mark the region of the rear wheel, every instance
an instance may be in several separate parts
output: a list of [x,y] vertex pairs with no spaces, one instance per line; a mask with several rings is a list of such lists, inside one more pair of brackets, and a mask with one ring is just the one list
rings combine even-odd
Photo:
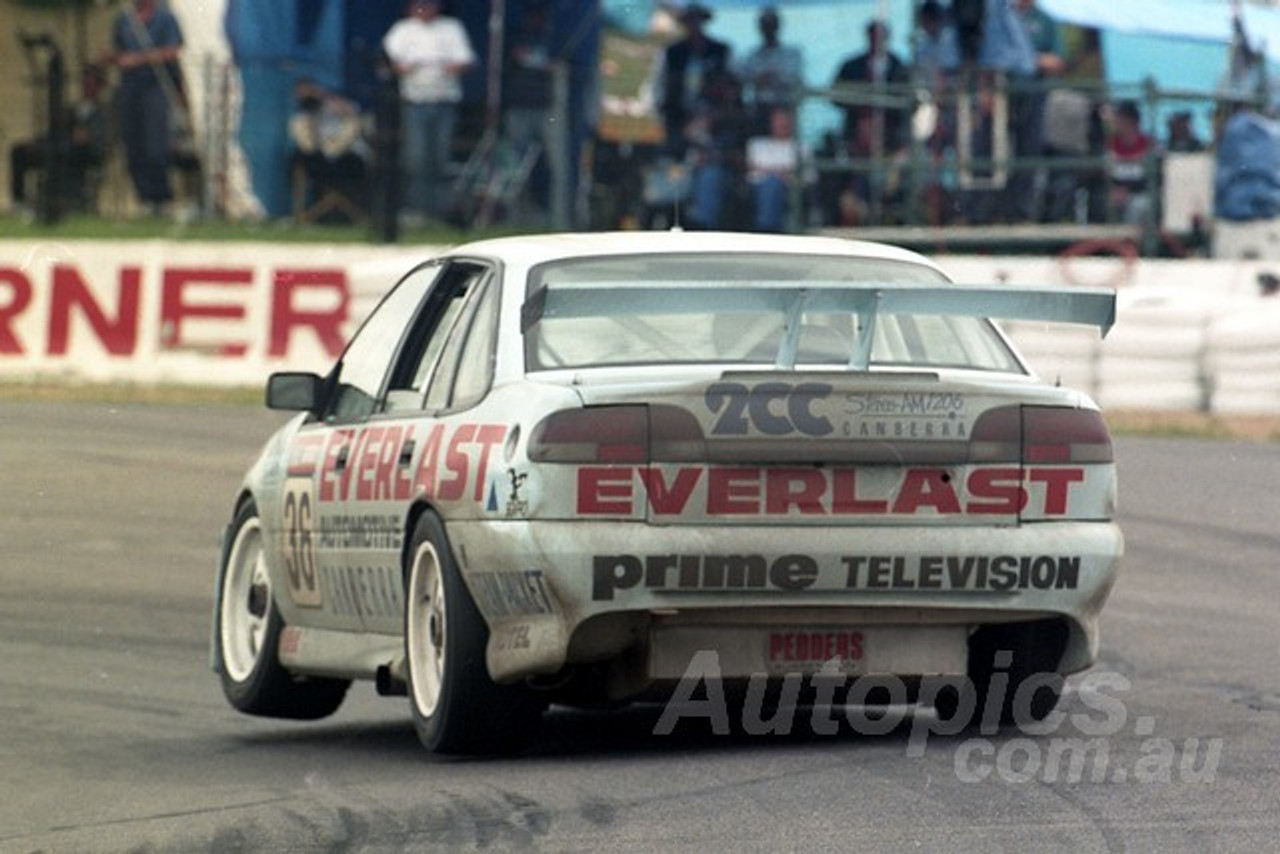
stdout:
[[322,718],[334,713],[343,700],[350,683],[345,680],[297,677],[286,670],[278,660],[278,644],[284,624],[276,605],[265,560],[261,522],[254,504],[248,501],[237,513],[232,525],[231,539],[222,569],[217,612],[217,626],[219,673],[224,693],[231,704],[241,712],[261,716],[309,720]]
[[405,622],[405,639],[409,697],[414,724],[423,746],[437,753],[500,753],[516,751],[532,738],[543,705],[528,687],[496,685],[489,677],[485,657],[489,631],[459,574],[441,520],[429,511],[419,519],[410,545]]

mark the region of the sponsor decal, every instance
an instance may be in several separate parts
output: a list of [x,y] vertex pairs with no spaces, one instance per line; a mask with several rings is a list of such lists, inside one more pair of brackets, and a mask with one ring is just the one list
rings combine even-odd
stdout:
[[825,630],[773,631],[768,633],[768,661],[770,672],[779,674],[823,668],[840,673],[852,674],[860,671],[864,655],[865,637],[862,631],[842,629]]
[[664,554],[652,555],[613,554],[592,557],[592,600],[611,602],[619,591],[635,589],[660,592],[755,591],[797,592],[815,587],[821,578],[829,581],[818,588],[871,591],[954,590],[981,592],[1075,589],[1079,586],[1080,556],[1027,555],[926,555],[911,557],[888,555],[849,555],[838,557],[839,572],[824,567],[812,555],[790,554],[775,557],[759,554],[699,555]]
[[506,426],[499,424],[472,424],[446,425],[437,422],[420,434],[419,425],[370,425],[301,434],[291,442],[287,467],[290,477],[309,477],[318,474],[317,499],[321,504],[358,502],[407,501],[417,496],[440,501],[484,501],[491,451],[506,438]]
[[328,595],[327,609],[335,615],[365,620],[399,618],[403,613],[403,604],[400,574],[397,568],[355,566],[351,567],[323,567],[319,572]]
[[508,626],[503,626],[495,631],[495,649],[500,652],[512,652],[532,649],[531,628],[527,622]]
[[290,597],[295,604],[304,607],[320,607],[323,603],[323,596],[316,568],[315,516],[310,478],[291,477],[286,480],[283,492],[281,521],[283,533],[280,549]]
[[507,476],[509,483],[509,491],[503,515],[508,519],[527,517],[529,510],[529,503],[521,497],[520,491],[527,478],[527,473],[519,473],[512,469],[507,469]]
[[556,612],[547,587],[546,579],[541,570],[525,570],[521,571],[497,571],[472,573],[468,575],[469,587],[481,611],[490,619],[500,619],[513,616],[548,615]]
[[949,469],[928,467],[907,468],[890,489],[863,492],[859,469],[844,467],[724,467],[582,466],[577,473],[577,513],[584,516],[632,516],[636,511],[636,500],[644,501],[650,514],[665,517],[697,512],[710,516],[807,516],[1015,515],[1030,510],[1057,517],[1067,513],[1072,486],[1085,480],[1083,467],[1037,467],[999,466],[970,468],[961,481]]
[[402,519],[395,515],[363,514],[359,515],[326,515],[319,518],[314,536],[319,548],[329,551],[372,550],[400,550],[403,540]]
[[714,417],[711,436],[728,437],[755,435],[778,437],[798,435],[808,437],[882,438],[932,440],[962,440],[968,437],[967,403],[964,394],[949,392],[835,393],[833,385],[819,382],[796,383],[764,382],[753,385],[727,381],[710,385],[704,395],[704,402]]

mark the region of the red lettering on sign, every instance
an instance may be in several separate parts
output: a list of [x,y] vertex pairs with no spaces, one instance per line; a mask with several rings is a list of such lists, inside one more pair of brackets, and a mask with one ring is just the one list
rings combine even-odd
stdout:
[[960,513],[961,509],[959,501],[951,484],[951,478],[946,471],[935,469],[908,469],[904,476],[903,482],[893,508],[893,513],[914,514],[924,507],[930,507],[942,514]]
[[386,428],[377,459],[376,475],[374,481],[375,485],[373,495],[374,500],[390,500],[395,497],[393,483],[396,463],[402,442],[402,429],[398,426],[391,426]]
[[393,474],[394,498],[399,501],[405,501],[411,497],[413,488],[413,481],[408,472],[408,467],[411,460],[411,455],[405,453],[406,447],[414,441],[414,428],[411,424],[404,427],[396,452],[396,467]]
[[336,499],[336,486],[335,482],[338,478],[338,461],[344,448],[349,447],[352,430],[333,430],[330,434],[323,455],[321,466],[319,490],[319,500],[327,503]]
[[437,496],[442,500],[451,501],[460,499],[464,493],[468,477],[470,462],[469,456],[460,449],[462,445],[470,442],[475,436],[477,429],[475,424],[463,424],[455,430],[447,446],[444,461],[447,477],[442,478],[437,490]]
[[979,469],[972,472],[967,481],[968,490],[972,500],[967,504],[966,512],[972,514],[1017,514],[1023,510],[1028,500],[1027,492],[1022,485],[1022,473],[1019,468],[1001,468]]
[[1082,468],[1037,468],[1028,470],[1028,480],[1034,483],[1044,483],[1046,487],[1046,495],[1044,505],[1045,515],[1061,515],[1066,513],[1068,504],[1068,496],[1070,484],[1084,481],[1084,473]]
[[474,494],[474,501],[483,501],[488,462],[492,448],[503,441],[506,435],[506,427],[502,425],[481,425],[474,440],[474,444],[478,446],[478,456]]
[[707,512],[713,515],[743,515],[758,514],[760,510],[760,473],[759,469],[734,468],[719,468],[708,471],[708,491]]
[[432,427],[422,451],[414,478],[415,487],[426,499],[433,499],[436,494],[438,460],[443,434],[443,425],[435,423]]
[[352,482],[356,480],[364,444],[368,437],[367,430],[354,434],[354,438],[350,445],[341,469],[341,474],[339,482],[340,500],[347,501],[352,496],[351,488]]
[[578,492],[577,513],[585,515],[631,515],[633,508],[633,469],[626,467],[583,467],[578,470]]
[[382,444],[386,431],[380,426],[368,427],[362,432],[359,459],[350,461],[356,470],[356,488],[355,497],[357,501],[366,501],[373,500],[375,496],[375,479],[378,475]]
[[578,473],[578,513],[593,515],[630,515],[634,510],[634,480],[637,474],[646,494],[648,508],[656,515],[669,516],[687,513],[704,475],[707,482],[705,504],[692,510],[709,515],[914,515],[922,512],[949,515],[1016,515],[1026,510],[1032,498],[1026,482],[1045,484],[1045,496],[1040,511],[1049,516],[1067,513],[1071,485],[1085,480],[1084,468],[1030,468],[1025,473],[1018,466],[979,468],[970,471],[965,482],[965,503],[950,472],[944,469],[909,468],[896,485],[885,484],[886,498],[871,498],[858,495],[857,469],[785,468],[725,468],[683,467],[678,469],[610,467],[583,467]]
[[887,514],[889,501],[881,499],[862,499],[857,496],[856,470],[840,469],[834,472],[832,478],[832,505],[831,509],[833,514]]
[[4,304],[0,305],[0,354],[20,354],[25,351],[12,328],[13,320],[23,312],[31,302],[33,290],[30,281],[21,271],[11,268],[0,268],[0,283],[7,284],[10,296]]
[[[273,283],[271,321],[268,340],[268,356],[281,357],[288,353],[292,333],[297,329],[308,328],[312,329],[329,356],[335,358],[342,353],[345,342],[342,326],[348,315],[351,296],[345,272],[341,270],[276,270]],[[295,299],[305,292],[328,291],[334,293],[333,304],[326,310],[304,310],[296,307]]]
[[643,468],[638,472],[646,492],[650,508],[658,515],[676,515],[682,513],[701,476],[702,470],[689,468],[677,470],[671,485],[667,484],[661,469]]
[[769,469],[766,478],[766,499],[765,510],[766,514],[786,515],[793,506],[803,515],[820,515],[825,512],[821,501],[827,489],[827,481],[823,472],[816,469]]
[[58,265],[53,268],[47,350],[50,355],[63,355],[68,353],[72,308],[78,307],[107,352],[114,355],[130,355],[136,350],[137,341],[141,270],[131,266],[121,269],[118,289],[116,318],[109,321],[105,312],[74,268]]
[[[243,320],[246,314],[245,305],[228,303],[212,304],[194,304],[188,301],[188,287],[195,285],[207,286],[248,287],[252,282],[252,270],[245,268],[227,269],[205,268],[176,268],[165,270],[163,275],[161,303],[161,343],[163,348],[173,350],[193,346],[183,336],[183,322],[190,318],[199,318],[223,320]],[[199,347],[210,347],[223,356],[243,356],[249,347],[242,341],[223,341],[219,342],[201,342]]]

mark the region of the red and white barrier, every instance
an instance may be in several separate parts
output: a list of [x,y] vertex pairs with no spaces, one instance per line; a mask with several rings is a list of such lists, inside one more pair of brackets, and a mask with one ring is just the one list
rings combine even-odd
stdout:
[[[387,289],[412,267],[438,253],[443,247],[332,246],[154,242],[67,241],[57,242],[0,241],[0,381],[54,381],[258,385],[275,369],[326,371],[355,327]],[[940,262],[958,282],[1114,285],[1118,292],[1118,322],[1105,341],[1088,329],[1040,324],[1008,324],[1009,335],[1042,377],[1089,392],[1108,408],[1213,411],[1280,415],[1280,295],[1262,297],[1257,276],[1280,269],[1263,261],[1157,260],[946,256]]]

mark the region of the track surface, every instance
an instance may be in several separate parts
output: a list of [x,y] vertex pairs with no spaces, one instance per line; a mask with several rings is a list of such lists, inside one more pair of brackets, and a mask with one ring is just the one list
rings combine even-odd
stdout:
[[[670,737],[653,735],[656,712],[552,713],[534,750],[518,759],[443,761],[419,750],[403,699],[383,699],[359,684],[335,718],[315,724],[273,723],[238,716],[226,705],[206,662],[216,539],[238,479],[280,416],[242,408],[0,402],[0,590],[0,852],[73,852],[546,850],[550,851],[829,850],[1202,852],[1275,850],[1280,834],[1280,536],[1280,448],[1273,445],[1128,439],[1117,442],[1128,553],[1123,575],[1104,614],[1102,661],[1089,682],[1076,676],[1061,709],[1080,716],[1049,736],[935,737],[912,756],[909,723],[884,736],[719,738],[702,721],[683,722]],[[1077,769],[1057,750],[1087,741],[1096,749]]]

